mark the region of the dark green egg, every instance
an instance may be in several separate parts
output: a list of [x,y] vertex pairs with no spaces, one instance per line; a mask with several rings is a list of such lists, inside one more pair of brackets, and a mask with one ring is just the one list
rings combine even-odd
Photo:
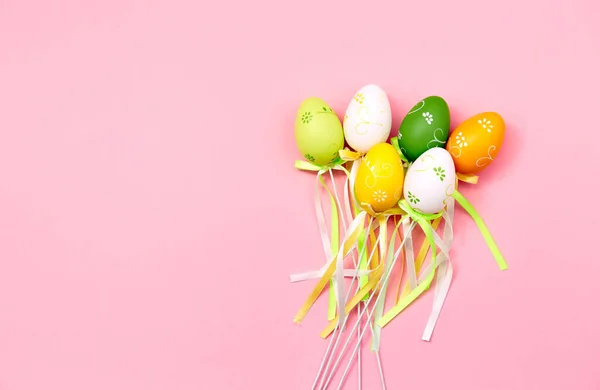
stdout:
[[411,162],[415,160],[426,151],[434,147],[440,147],[444,148],[448,139],[450,123],[450,114],[448,105],[443,98],[436,96],[429,96],[417,103],[407,114],[400,125],[398,138],[400,148],[405,157]]

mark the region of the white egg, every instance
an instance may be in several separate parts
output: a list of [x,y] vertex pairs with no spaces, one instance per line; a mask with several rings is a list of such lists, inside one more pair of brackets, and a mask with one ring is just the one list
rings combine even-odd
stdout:
[[414,210],[426,214],[434,214],[440,212],[445,206],[455,189],[455,180],[456,176],[454,163],[451,155],[445,148],[436,147],[426,151],[415,160],[408,169],[406,174],[404,186],[404,197],[409,203]]
[[361,88],[352,99],[347,108],[343,123],[344,134],[348,145],[358,152],[365,153],[369,151],[374,145],[387,141],[391,130],[392,118],[390,104],[386,94],[378,85],[370,84]]

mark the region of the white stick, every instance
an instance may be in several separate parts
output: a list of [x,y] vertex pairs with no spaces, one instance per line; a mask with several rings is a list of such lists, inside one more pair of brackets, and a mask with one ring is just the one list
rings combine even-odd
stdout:
[[[346,322],[340,323],[336,328],[340,328],[340,331],[337,336],[333,349],[332,353],[325,368],[322,379],[320,383],[322,385],[325,378],[335,352],[336,351],[343,332],[345,328]],[[373,247],[373,251],[371,252],[367,262],[367,268],[371,262],[380,239],[380,237],[378,237]],[[346,300],[348,300],[350,291],[352,291],[353,284],[358,278],[353,278],[350,286]],[[367,231],[370,231],[373,220],[374,222],[373,218],[369,223]],[[361,257],[367,247],[366,244],[363,248],[363,251],[361,251]],[[354,268],[358,271],[358,265]],[[357,286],[357,289],[360,289],[360,286]]]
[[[339,364],[342,357],[349,344],[350,338],[356,330],[359,323],[357,320],[357,322],[351,331],[345,344],[335,364],[326,382],[324,387],[321,389],[326,389],[330,382],[333,376],[333,373]],[[359,339],[363,337],[369,322],[370,322],[371,318],[375,311],[371,311],[368,316],[367,320],[367,324],[362,332],[359,329]],[[342,378],[340,385],[342,384],[344,379],[347,374],[350,364],[353,358],[357,351],[357,348],[355,348],[350,359],[350,362],[345,371]],[[391,270],[383,277],[383,281],[384,285],[387,285],[388,279],[391,274]],[[375,295],[376,294],[372,294],[367,301],[366,306],[368,306]],[[393,262],[390,268],[390,270],[392,269],[398,257],[399,256],[394,256]],[[374,305],[376,305],[379,299],[381,299],[382,295],[378,294]],[[360,314],[359,319],[366,312],[369,310],[365,310]],[[400,247],[397,251],[400,251],[404,244],[405,238]],[[377,284],[373,290],[375,290],[377,286],[379,286],[382,281],[381,279]]]
[[[357,364],[358,362],[358,390],[362,390],[362,380],[361,363],[362,365],[361,359],[361,355],[362,343],[360,339],[358,339],[357,342],[359,346],[358,353]],[[358,309],[357,312],[359,316],[358,320],[359,324],[359,328],[360,326],[360,315],[361,309],[360,301],[357,306]]]
[[[339,324],[336,328],[340,328],[337,338],[334,345],[332,353],[325,368],[321,382],[322,385],[330,365],[335,352],[337,349],[340,340],[346,325],[346,322]],[[375,249],[371,253],[369,257],[367,262],[367,266],[369,266],[375,253]],[[352,291],[352,287],[354,283],[357,278],[353,278],[351,285],[348,291],[348,296],[346,297],[348,300],[350,291]],[[374,246],[376,249],[379,238],[379,237],[378,237]],[[362,250],[365,251],[366,249],[366,244]],[[369,222],[369,230],[371,224]]]
[[334,330],[332,337],[325,352],[325,354],[323,358],[316,377],[315,377],[311,390],[315,390],[318,380],[323,369],[324,364],[327,356],[328,355],[331,348],[333,339],[336,333],[337,333],[338,328],[337,326]]
[[[344,332],[339,323],[334,330],[333,334],[331,336],[329,344],[325,354],[323,357],[321,364],[313,385],[312,390],[314,390],[320,376],[326,374],[332,359],[333,354],[337,348],[340,336]],[[352,279],[352,281],[345,300],[348,300],[351,291],[354,283],[357,278],[359,271],[356,258],[353,252],[353,259],[355,274]],[[334,338],[336,341],[333,345],[332,355],[327,359],[327,356],[332,344]],[[373,220],[371,220],[368,225],[368,231],[370,231]],[[322,372],[324,364],[327,361],[327,364],[324,372]],[[361,253],[361,257],[366,249],[366,244]],[[368,261],[369,264],[373,255],[372,253]],[[321,380],[321,385],[322,385],[324,377]],[[342,310],[346,310],[343,307]],[[337,340],[336,337],[336,332],[337,334]]]

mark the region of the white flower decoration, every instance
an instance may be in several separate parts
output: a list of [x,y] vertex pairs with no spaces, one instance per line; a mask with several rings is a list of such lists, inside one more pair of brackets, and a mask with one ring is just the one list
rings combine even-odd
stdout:
[[428,112],[425,112],[421,115],[424,117],[428,124],[431,124],[433,121],[433,116],[432,114]]
[[465,147],[469,145],[468,144],[466,141],[465,137],[464,137],[462,132],[459,132],[456,136],[455,138],[459,148]]
[[479,120],[478,119],[478,123],[482,125],[483,128],[487,130],[490,134],[494,126],[492,125],[490,120],[486,118],[484,118]]
[[384,191],[378,190],[374,192],[373,197],[376,202],[380,203],[386,200],[387,198],[387,193]]

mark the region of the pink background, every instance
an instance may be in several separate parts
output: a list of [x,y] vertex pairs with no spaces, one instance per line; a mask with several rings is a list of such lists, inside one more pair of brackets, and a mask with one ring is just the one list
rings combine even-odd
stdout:
[[[384,329],[382,354],[389,389],[600,389],[600,320],[596,223],[598,163],[598,72],[600,68],[598,8],[594,1],[439,1],[281,1],[273,0],[204,2],[167,0],[57,1],[0,0],[0,390],[309,389],[327,343],[317,336],[325,323],[325,299],[321,299],[300,327],[291,321],[314,283],[289,284],[288,274],[318,267],[324,262],[311,201],[314,175],[294,170],[293,118],[301,99],[316,94],[342,114],[355,91],[366,83],[378,83],[388,92],[394,113],[394,134],[404,113],[422,97],[438,93],[450,102],[453,125],[482,110],[502,113],[508,125],[504,149],[476,186],[460,187],[484,218],[509,262],[510,270],[500,273],[473,222],[461,211],[457,213],[453,251],[456,276],[431,344],[419,340],[433,299],[430,292]],[[365,350],[364,389],[379,388],[372,357]],[[354,372],[346,388],[357,388]]]

